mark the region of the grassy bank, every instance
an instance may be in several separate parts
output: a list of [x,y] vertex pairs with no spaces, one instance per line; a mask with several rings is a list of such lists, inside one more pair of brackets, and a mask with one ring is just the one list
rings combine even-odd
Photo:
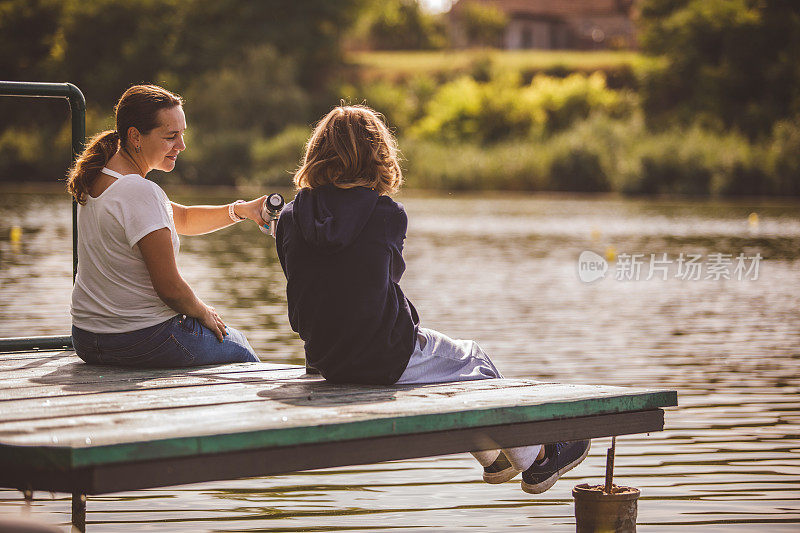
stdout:
[[558,67],[573,71],[590,71],[612,69],[633,65],[641,60],[640,53],[629,51],[606,51],[530,50],[511,51],[501,50],[443,50],[441,51],[384,51],[352,52],[347,55],[347,62],[362,69],[387,75],[406,75],[413,74],[434,75],[441,72],[465,69],[477,61],[489,60],[502,68],[518,70],[546,70]]
[[[752,142],[735,133],[719,134],[697,127],[652,131],[647,128],[641,113],[617,119],[597,113],[554,134],[534,134],[491,143],[476,141],[448,141],[404,135],[399,140],[407,188],[452,191],[490,190],[523,191],[612,192],[627,195],[678,195],[724,197],[749,196],[799,196],[800,189],[800,126],[790,122],[780,123],[771,137],[759,142]],[[254,172],[245,182],[262,186],[287,186],[302,154],[303,144],[310,130],[306,128],[293,128],[272,139],[258,141],[253,148]]]
[[771,137],[760,142],[751,142],[736,133],[716,134],[697,127],[672,129],[658,132],[648,131],[640,114],[619,120],[597,114],[555,135],[513,139],[492,144],[466,143],[442,143],[421,139],[401,139],[408,186],[415,188],[453,190],[514,190],[537,191],[613,192],[629,195],[678,195],[724,197],[747,196],[800,196],[800,127],[789,122],[779,124]]
[[631,51],[609,51],[529,50],[514,51],[490,49],[415,51],[384,51],[350,52],[346,57],[346,62],[361,80],[368,81],[378,81],[399,82],[419,77],[427,77],[439,80],[448,80],[463,74],[483,76],[494,70],[519,72],[527,80],[540,73],[563,76],[575,72],[589,73],[602,72],[615,86],[629,86],[635,83],[635,71],[649,62],[641,54]]

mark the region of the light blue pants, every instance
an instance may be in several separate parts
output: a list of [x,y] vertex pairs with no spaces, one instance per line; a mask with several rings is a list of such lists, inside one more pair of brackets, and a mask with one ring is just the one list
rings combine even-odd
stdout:
[[[437,331],[420,327],[414,351],[404,372],[396,383],[400,385],[442,383],[499,378],[503,377],[487,355],[474,340],[455,340]],[[516,471],[523,471],[530,467],[540,452],[541,445],[502,449]],[[499,455],[500,450],[487,450],[471,452],[483,467],[489,466]]]

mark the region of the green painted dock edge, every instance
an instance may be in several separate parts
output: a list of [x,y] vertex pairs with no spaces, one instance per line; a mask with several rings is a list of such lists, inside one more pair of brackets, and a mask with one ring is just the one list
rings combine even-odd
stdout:
[[173,438],[92,447],[46,446],[21,446],[0,444],[0,468],[27,466],[38,469],[47,468],[66,472],[78,468],[146,460],[161,459],[328,442],[339,442],[367,438],[416,434],[429,432],[571,418],[649,410],[677,405],[677,392],[670,390],[652,391],[533,405],[373,419],[369,420],[312,426],[279,428],[239,433]]

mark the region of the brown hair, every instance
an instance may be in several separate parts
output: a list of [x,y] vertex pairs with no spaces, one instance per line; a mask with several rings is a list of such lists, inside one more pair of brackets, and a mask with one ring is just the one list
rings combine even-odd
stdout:
[[67,178],[67,190],[79,204],[85,204],[89,188],[108,161],[120,148],[126,148],[127,134],[130,127],[134,127],[142,134],[147,134],[159,125],[157,116],[159,111],[184,104],[181,97],[156,85],[134,85],[125,91],[114,108],[116,129],[104,131],[91,138],[83,152],[69,170]]
[[341,105],[336,107],[320,120],[307,143],[304,157],[301,166],[294,176],[294,182],[297,188],[315,188],[325,184],[330,184],[344,189],[362,186],[372,188],[380,194],[397,193],[403,181],[402,172],[398,162],[398,151],[396,141],[379,114],[367,106],[359,105],[345,106]]

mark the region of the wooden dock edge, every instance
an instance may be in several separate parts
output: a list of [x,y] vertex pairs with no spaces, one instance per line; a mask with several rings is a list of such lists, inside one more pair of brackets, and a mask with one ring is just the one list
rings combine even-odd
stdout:
[[677,405],[677,392],[669,390],[647,390],[589,398],[561,400],[537,404],[495,407],[459,411],[413,414],[397,417],[380,417],[351,421],[322,424],[318,423],[231,433],[179,436],[141,441],[119,442],[114,444],[71,447],[67,445],[17,445],[0,443],[0,471],[22,464],[48,471],[76,471],[86,468],[125,463],[141,463],[160,459],[175,460],[181,457],[206,456],[252,450],[276,449],[288,446],[397,437],[436,432],[447,432],[552,420],[575,419],[615,413],[630,413]]
[[282,474],[315,469],[367,464],[464,452],[474,450],[521,446],[529,444],[654,432],[664,428],[664,412],[661,408],[640,411],[607,414],[432,432],[248,450],[97,466],[67,470],[52,469],[40,470],[6,468],[0,471],[0,486],[15,488],[96,495],[124,491],[211,481]]

